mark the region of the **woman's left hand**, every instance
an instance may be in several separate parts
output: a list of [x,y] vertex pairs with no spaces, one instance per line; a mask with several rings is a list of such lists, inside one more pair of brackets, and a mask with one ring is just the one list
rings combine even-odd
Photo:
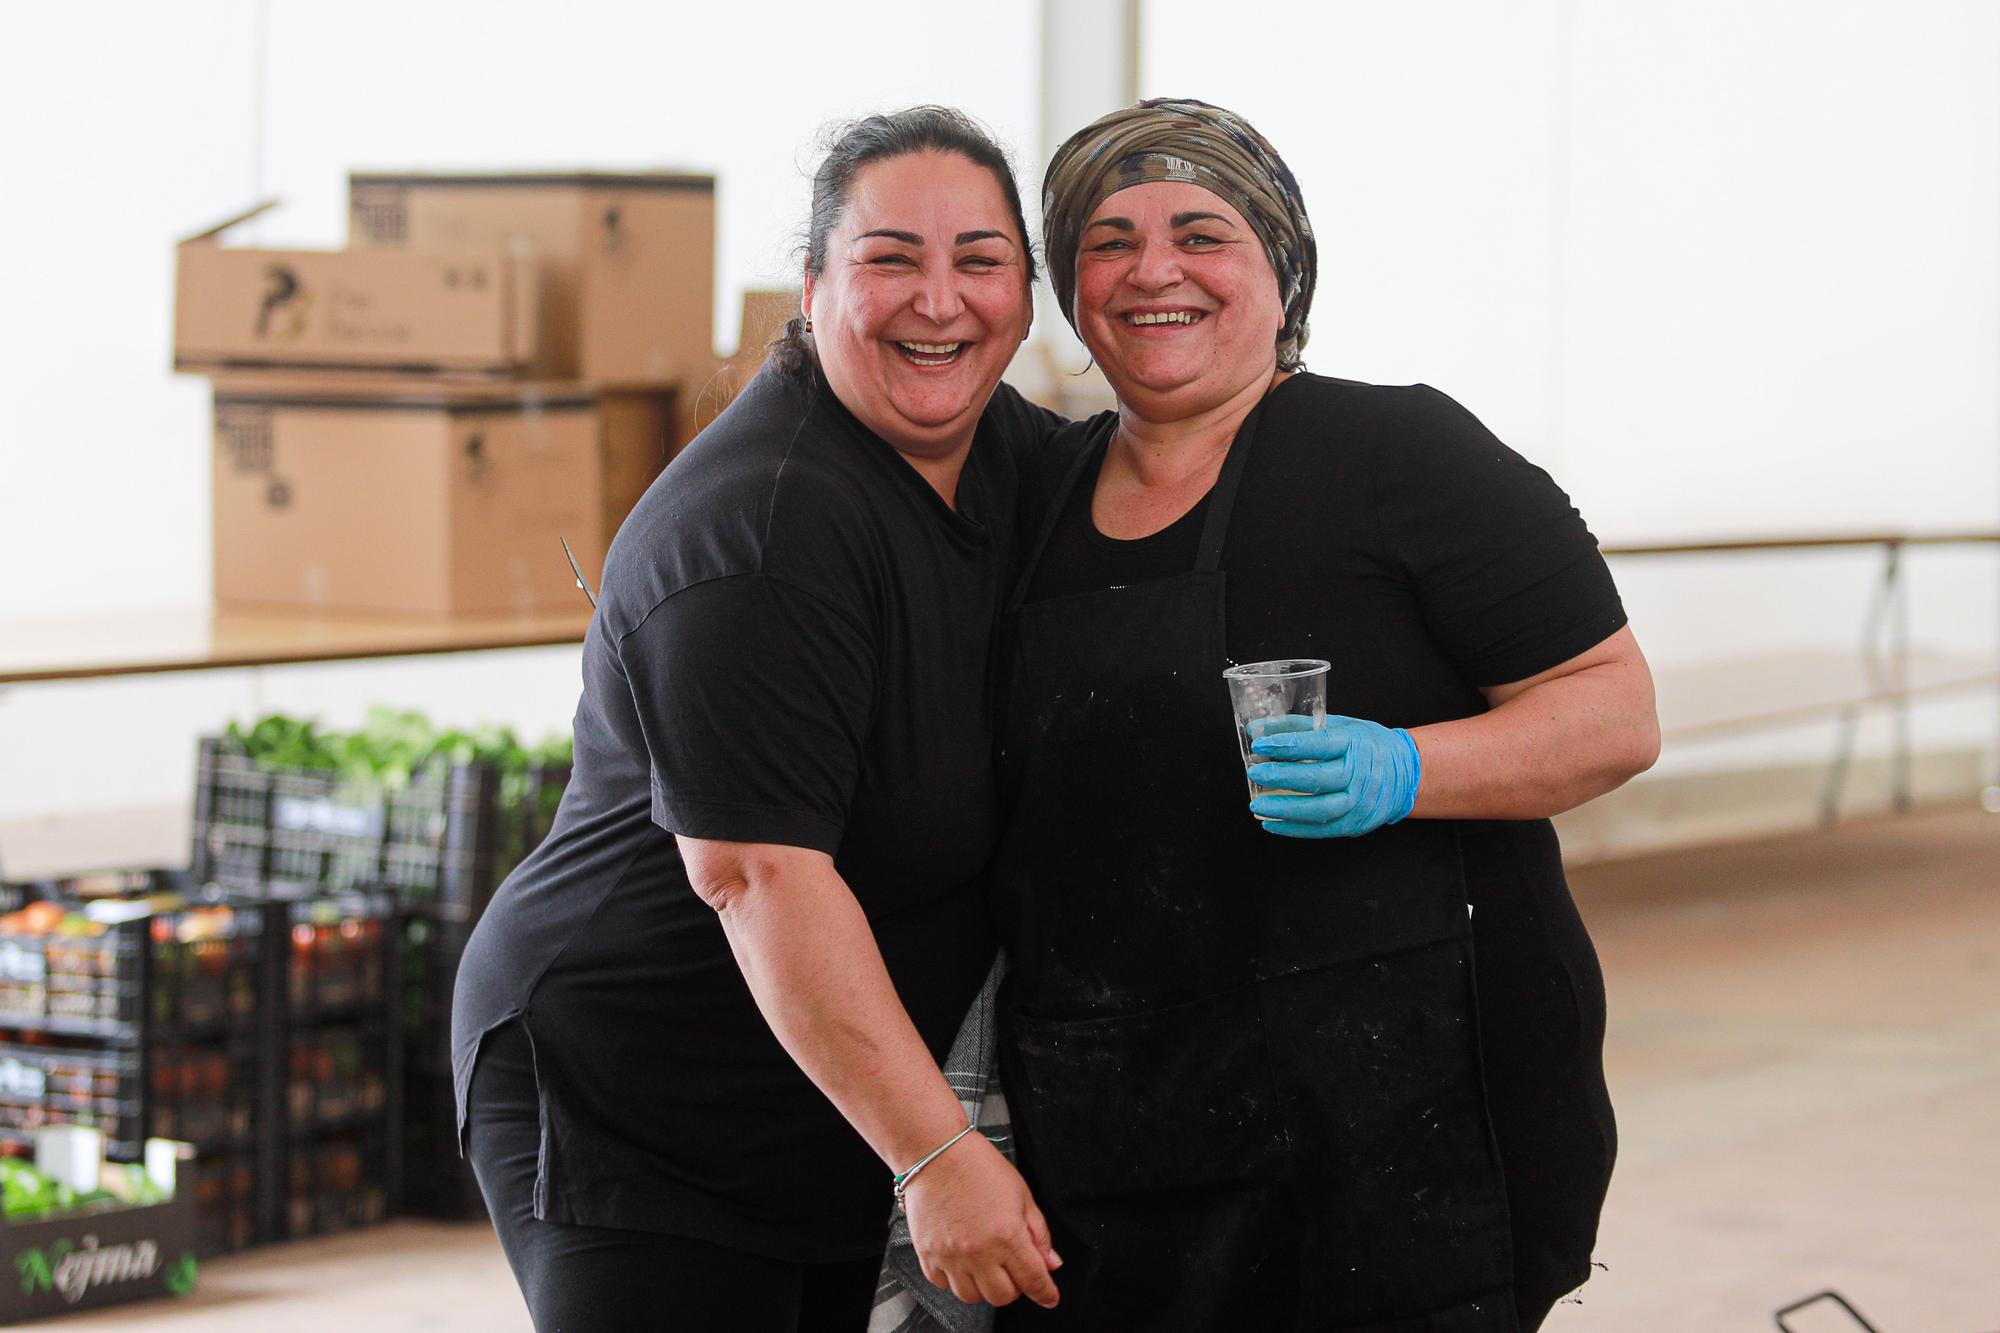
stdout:
[[1249,780],[1262,787],[1283,789],[1299,795],[1259,795],[1250,802],[1251,813],[1264,818],[1266,831],[1282,836],[1313,839],[1359,836],[1407,817],[1414,805],[1421,778],[1421,758],[1410,733],[1360,719],[1329,714],[1322,729],[1285,732],[1265,736],[1253,741],[1252,753],[1276,762],[1259,763],[1248,770]]

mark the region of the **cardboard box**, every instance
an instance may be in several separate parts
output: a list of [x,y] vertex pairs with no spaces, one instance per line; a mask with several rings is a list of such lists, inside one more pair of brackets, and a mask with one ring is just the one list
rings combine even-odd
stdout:
[[738,349],[732,360],[760,366],[768,353],[770,344],[776,340],[791,319],[801,315],[802,293],[800,289],[748,289],[743,293],[740,319]]
[[689,424],[689,436],[710,424],[759,371],[770,353],[770,345],[777,339],[787,322],[800,313],[801,292],[796,289],[748,289],[743,293],[738,350],[733,356],[718,362],[713,373],[700,386],[692,399],[692,418]]
[[658,173],[616,174],[603,173],[474,175],[367,173],[350,174],[350,245],[370,249],[491,247],[525,239],[542,261],[544,337],[550,353],[544,372],[554,377],[617,384],[683,384],[707,375],[713,368],[715,184],[713,176]]
[[224,248],[219,241],[229,229],[269,209],[268,203],[181,242],[176,253],[175,368],[207,372],[235,367],[358,367],[407,372],[469,371],[490,374],[520,374],[534,368],[539,347],[539,285],[534,258],[524,244],[430,249],[337,251]]
[[545,612],[587,608],[561,547],[565,539],[595,588],[615,528],[679,445],[672,394],[660,391],[614,391],[582,386],[367,379],[239,377],[216,382],[213,473],[215,598],[218,604],[434,615]]

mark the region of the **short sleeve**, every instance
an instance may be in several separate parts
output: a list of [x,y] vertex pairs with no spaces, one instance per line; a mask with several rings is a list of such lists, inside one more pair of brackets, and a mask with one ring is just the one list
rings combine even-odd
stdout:
[[871,642],[847,616],[785,581],[761,574],[746,574],[695,584],[665,600],[619,642],[619,656],[630,685],[650,759],[653,821],[670,832],[700,838],[806,847],[832,854],[840,844],[851,797],[856,787],[872,706],[875,663]]
[[1569,498],[1547,473],[1504,445],[1469,412],[1438,390],[1422,385],[1397,392],[1401,402],[1380,425],[1374,495],[1381,539],[1416,587],[1427,632],[1463,676],[1478,687],[1504,684],[1534,676],[1593,647],[1627,623],[1622,603],[1595,539]]
[[1067,419],[1048,408],[1036,403],[1004,381],[997,386],[980,423],[992,431],[1008,454],[1023,468],[1032,464],[1043,452],[1056,431],[1068,424]]

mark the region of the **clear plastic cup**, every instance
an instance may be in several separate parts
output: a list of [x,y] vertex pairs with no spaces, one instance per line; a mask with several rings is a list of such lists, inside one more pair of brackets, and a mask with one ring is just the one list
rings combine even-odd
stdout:
[[[1326,715],[1325,689],[1330,662],[1315,659],[1285,659],[1229,667],[1222,675],[1230,691],[1239,748],[1246,769],[1259,763],[1276,762],[1252,753],[1251,744],[1260,737],[1292,731],[1323,729]],[[1283,788],[1267,787],[1247,781],[1250,796],[1300,794]]]

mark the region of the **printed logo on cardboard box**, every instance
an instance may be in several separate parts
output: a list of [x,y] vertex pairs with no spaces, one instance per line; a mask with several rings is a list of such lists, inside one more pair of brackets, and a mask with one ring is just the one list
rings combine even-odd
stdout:
[[218,404],[215,411],[215,431],[219,446],[227,457],[232,471],[241,474],[262,474],[270,471],[274,453],[273,411],[268,407]]
[[265,267],[266,285],[254,327],[255,335],[261,339],[284,342],[297,340],[307,328],[307,318],[314,296],[306,290],[295,269],[288,264],[272,263]]
[[354,186],[350,198],[351,226],[371,241],[380,244],[399,245],[405,243],[408,235],[409,189],[404,186]]

